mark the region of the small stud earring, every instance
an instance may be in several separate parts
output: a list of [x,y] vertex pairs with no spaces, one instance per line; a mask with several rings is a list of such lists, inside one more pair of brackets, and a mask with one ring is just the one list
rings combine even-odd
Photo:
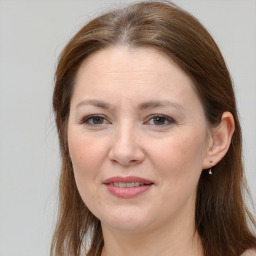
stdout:
[[212,175],[212,171],[213,161],[212,160],[210,161],[211,167],[209,170],[209,175]]

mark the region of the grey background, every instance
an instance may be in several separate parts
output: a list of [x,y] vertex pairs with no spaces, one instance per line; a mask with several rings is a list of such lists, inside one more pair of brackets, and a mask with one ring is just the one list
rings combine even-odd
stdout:
[[[49,255],[50,242],[55,220],[55,214],[57,207],[57,179],[59,171],[59,160],[58,145],[51,106],[51,97],[53,89],[53,77],[58,55],[68,40],[84,23],[105,9],[117,4],[131,1],[100,0],[62,1],[4,1],[0,1],[0,167],[0,256],[38,256]],[[235,86],[244,138],[244,157],[247,176],[254,200],[256,200],[256,173],[255,169],[256,143],[255,129],[256,123],[256,0],[176,0],[175,2],[196,16],[208,29],[218,43],[230,70]]]

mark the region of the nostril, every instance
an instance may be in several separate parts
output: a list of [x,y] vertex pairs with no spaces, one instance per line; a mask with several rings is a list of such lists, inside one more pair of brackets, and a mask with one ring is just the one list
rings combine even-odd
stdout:
[[127,160],[127,161],[124,159],[117,159],[119,160],[115,159],[111,159],[111,161],[115,164],[119,164],[123,166],[128,166],[135,165],[140,163],[140,161],[136,160]]

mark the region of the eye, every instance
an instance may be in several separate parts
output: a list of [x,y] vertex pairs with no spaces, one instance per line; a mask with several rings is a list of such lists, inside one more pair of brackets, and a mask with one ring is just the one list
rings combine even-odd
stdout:
[[97,126],[107,124],[109,123],[104,116],[98,115],[90,115],[86,117],[81,120],[81,123],[84,124],[93,126]]
[[147,123],[151,124],[149,125],[160,126],[167,126],[171,124],[175,123],[174,119],[165,115],[155,114],[156,115],[151,115],[148,120]]

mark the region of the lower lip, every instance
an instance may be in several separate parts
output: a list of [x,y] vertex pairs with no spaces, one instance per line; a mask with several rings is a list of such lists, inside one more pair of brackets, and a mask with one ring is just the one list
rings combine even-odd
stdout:
[[132,198],[137,196],[145,192],[150,189],[152,185],[148,185],[133,187],[127,187],[123,188],[106,184],[104,185],[106,186],[108,191],[112,194],[120,198]]

